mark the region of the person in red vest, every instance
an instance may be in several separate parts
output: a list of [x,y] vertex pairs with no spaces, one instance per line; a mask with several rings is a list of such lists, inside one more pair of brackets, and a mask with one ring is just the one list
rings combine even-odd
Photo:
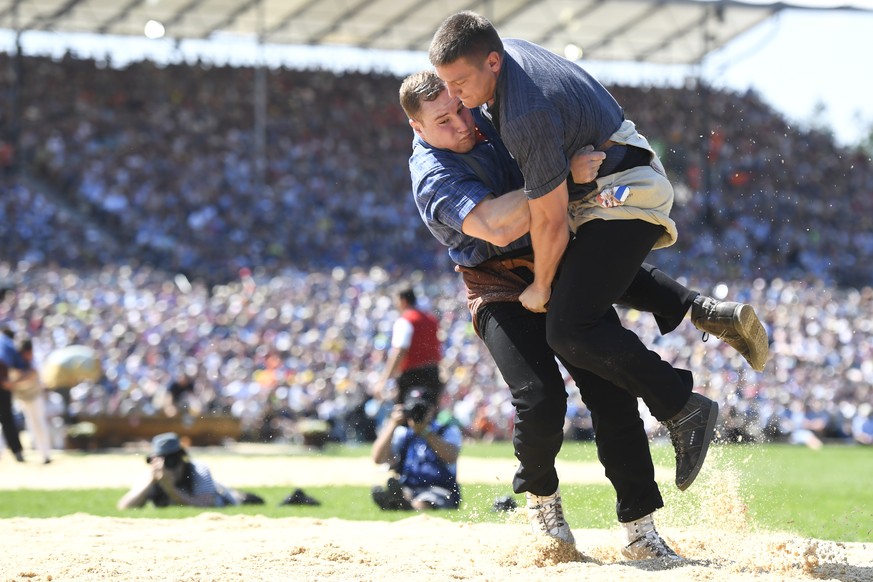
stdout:
[[397,387],[396,402],[404,402],[405,396],[412,387],[420,387],[433,402],[437,403],[444,386],[440,377],[439,364],[442,357],[442,346],[438,336],[439,322],[433,314],[423,310],[417,306],[417,298],[413,289],[405,288],[398,292],[395,299],[400,315],[393,327],[391,345],[387,362],[376,392],[384,395],[387,383],[391,378],[396,378]]

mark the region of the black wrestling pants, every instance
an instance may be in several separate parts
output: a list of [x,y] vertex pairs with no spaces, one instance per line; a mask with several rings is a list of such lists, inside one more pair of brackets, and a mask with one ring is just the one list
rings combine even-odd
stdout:
[[10,450],[15,454],[21,453],[23,449],[19,437],[19,432],[15,423],[15,419],[13,414],[12,395],[10,391],[0,388],[0,424],[2,424],[2,432],[6,443]]
[[[563,377],[554,355],[546,341],[546,315],[532,313],[516,302],[499,302],[480,307],[478,325],[482,338],[509,387],[516,412],[513,437],[514,450],[520,464],[513,481],[515,493],[530,492],[537,495],[549,495],[557,489],[559,480],[555,467],[555,460],[562,445],[567,395]],[[655,480],[648,440],[638,409],[637,398],[591,373],[564,364],[580,389],[581,396],[592,413],[598,456],[616,492],[617,519],[622,522],[633,521],[663,506],[661,495]],[[697,293],[689,290],[650,265],[644,265],[619,303],[654,313],[662,334],[673,330],[683,319]],[[618,318],[613,310],[610,317]]]
[[655,418],[663,422],[676,414],[687,402],[693,386],[693,378],[689,371],[675,368],[643,344],[639,337],[611,315],[637,275],[652,246],[664,231],[661,226],[638,220],[593,220],[580,226],[565,252],[552,293],[547,314],[547,340],[553,350],[573,366],[590,372],[642,399]]
[[[562,375],[554,354],[546,343],[546,317],[526,310],[520,303],[501,302],[484,305],[480,311],[479,327],[484,341],[509,387],[516,412],[513,436],[515,454],[520,463],[513,480],[513,489],[516,493],[529,492],[538,495],[553,494],[559,483],[555,462],[563,441],[563,429],[567,406],[567,393]],[[648,441],[635,397],[586,371],[567,368],[580,389],[582,399],[592,413],[598,456],[616,492],[616,508],[619,521],[633,521],[663,506],[661,495],[654,478],[654,468],[650,454]]]

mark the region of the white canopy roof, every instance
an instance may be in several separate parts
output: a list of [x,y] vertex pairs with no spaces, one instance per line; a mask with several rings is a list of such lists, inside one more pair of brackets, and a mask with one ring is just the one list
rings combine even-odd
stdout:
[[579,48],[586,59],[682,64],[694,63],[748,29],[786,8],[873,10],[873,2],[805,2],[777,3],[724,0],[447,0],[436,2],[430,0],[7,0],[0,4],[0,28],[22,31],[34,30],[142,37],[148,20],[162,23],[167,37],[178,39],[262,38],[265,43],[295,45],[331,45],[392,50],[427,50],[432,34],[447,15],[468,8],[489,17],[503,37],[522,37],[563,54],[568,44]]

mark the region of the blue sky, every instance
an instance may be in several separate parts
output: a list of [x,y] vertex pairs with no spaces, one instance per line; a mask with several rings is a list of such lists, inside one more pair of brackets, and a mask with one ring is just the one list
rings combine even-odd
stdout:
[[[840,143],[855,143],[873,131],[873,14],[847,11],[820,12],[816,11],[789,11],[758,27],[732,43],[726,50],[711,56],[707,63],[707,74],[714,82],[741,89],[753,87],[773,106],[792,118],[808,121],[812,116],[817,104],[825,104],[826,116]],[[867,2],[868,7],[873,8],[873,2]]]
[[[787,10],[755,27],[720,50],[709,55],[700,70],[705,78],[716,87],[742,91],[752,88],[768,103],[800,127],[808,127],[811,122],[824,123],[832,129],[839,144],[854,144],[873,132],[873,12]],[[689,71],[673,67],[658,67],[650,65],[620,65],[613,63],[591,63],[587,66],[604,82],[641,79],[669,79],[676,82],[689,75]],[[873,9],[873,1],[853,3]],[[825,110],[816,113],[821,104]]]
[[[605,83],[676,82],[700,72],[715,87],[739,90],[754,89],[772,106],[799,127],[807,127],[814,117],[831,128],[841,144],[854,144],[873,131],[873,12],[786,10],[776,17],[757,26],[719,51],[710,55],[700,69],[600,62],[581,62]],[[429,67],[424,53],[389,53],[337,48],[269,47],[261,54],[253,44],[229,41],[222,44],[220,59],[275,63],[288,62],[307,63],[313,66],[387,69],[403,74]],[[110,53],[116,64],[148,57],[157,60],[178,60],[188,54],[205,54],[215,49],[206,42],[186,41],[179,50],[167,41],[76,36],[29,32],[21,36],[25,52],[61,55],[70,44],[82,54],[100,57]],[[12,50],[15,37],[8,31],[0,31],[0,50]],[[863,0],[850,3],[873,9],[873,0]],[[815,114],[818,105],[824,105],[823,113]]]

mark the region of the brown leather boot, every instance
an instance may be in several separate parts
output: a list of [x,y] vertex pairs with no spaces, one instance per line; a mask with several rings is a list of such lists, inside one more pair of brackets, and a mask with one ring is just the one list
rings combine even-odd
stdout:
[[754,370],[763,371],[769,357],[769,340],[765,330],[752,307],[748,304],[726,301],[720,301],[700,294],[693,302],[691,310],[691,322],[705,334],[710,334],[726,342],[743,356]]

